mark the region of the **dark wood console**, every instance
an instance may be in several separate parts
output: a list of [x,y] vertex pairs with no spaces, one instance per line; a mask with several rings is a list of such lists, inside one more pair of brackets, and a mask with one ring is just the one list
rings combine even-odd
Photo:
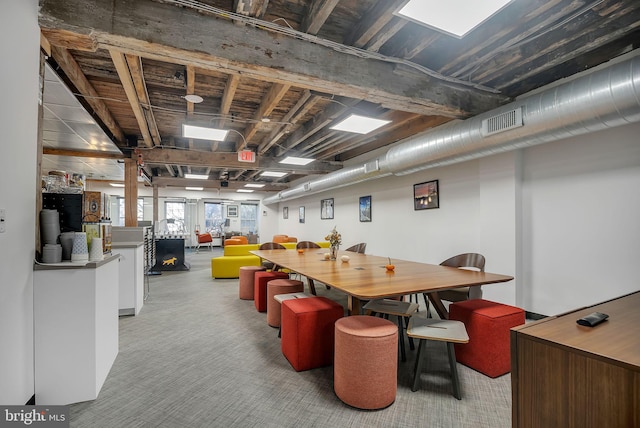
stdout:
[[[521,428],[528,427],[577,427],[581,428],[592,427],[640,427],[640,291],[613,300],[558,316],[548,318],[511,329],[511,348],[513,427]],[[594,327],[587,327],[576,324],[576,320],[593,312],[601,312],[609,315],[608,320]]]

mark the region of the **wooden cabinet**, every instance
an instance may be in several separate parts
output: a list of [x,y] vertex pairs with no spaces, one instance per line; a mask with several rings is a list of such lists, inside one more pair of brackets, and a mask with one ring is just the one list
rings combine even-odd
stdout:
[[[514,427],[576,428],[599,427],[615,428],[640,427],[640,291],[607,302],[511,329],[511,364],[513,423]],[[577,325],[576,320],[593,312],[601,312],[609,315],[609,319],[593,328]]]

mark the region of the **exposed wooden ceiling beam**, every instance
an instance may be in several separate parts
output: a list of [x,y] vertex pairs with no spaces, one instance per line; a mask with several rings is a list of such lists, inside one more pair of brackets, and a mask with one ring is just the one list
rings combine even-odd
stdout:
[[243,137],[236,147],[238,151],[246,147],[256,133],[263,119],[268,117],[289,89],[289,85],[274,83],[270,88],[263,98],[261,104],[255,113],[253,118],[254,120],[248,124],[243,133]]
[[142,59],[138,56],[130,54],[126,54],[125,56],[132,81],[134,85],[138,101],[139,104],[144,114],[145,120],[154,146],[155,145],[161,145],[161,139],[148,94],[143,71],[142,63]]
[[294,107],[292,107],[282,119],[283,125],[273,130],[269,136],[260,144],[257,150],[257,154],[265,154],[286,132],[287,127],[289,126],[288,122],[296,123],[298,118],[304,116],[322,97],[316,95],[312,95],[310,91],[305,90]]
[[[357,47],[364,48],[375,35],[382,31],[385,26],[393,17],[388,11],[394,10],[400,6],[406,0],[387,0],[385,1],[379,1],[372,6],[370,10],[363,17],[353,29],[352,32],[345,37],[345,44],[352,45]],[[402,20],[406,23],[408,21]]]
[[130,105],[132,109],[142,135],[144,143],[147,147],[152,147],[154,144],[147,123],[144,112],[143,112],[137,97],[136,91],[124,53],[112,49],[109,51],[114,64],[128,99]]
[[124,159],[130,157],[120,153],[99,152],[93,151],[76,150],[45,147],[43,149],[43,154],[48,155],[54,155],[76,157],[81,157],[101,159],[111,159],[115,160]]
[[301,27],[301,31],[311,34],[317,34],[337,4],[339,0],[313,0],[310,5],[307,12],[302,21]]
[[232,102],[236,91],[240,81],[240,76],[237,74],[230,74],[228,77],[223,95],[221,101],[219,126],[221,128],[223,128],[225,123],[226,117],[229,113]]
[[126,138],[124,133],[112,115],[105,103],[100,98],[98,93],[85,76],[77,63],[66,49],[56,46],[51,46],[50,48],[54,59],[63,70],[66,76],[76,88],[83,96],[85,101],[89,104],[96,114],[112,135],[118,145],[126,145]]
[[[187,85],[186,91],[186,95],[195,95],[195,68],[189,64],[186,68],[186,81]],[[193,102],[187,101],[187,119],[192,119],[194,112],[195,108],[195,104]],[[189,148],[194,150],[194,144],[193,139],[190,138],[188,141]]]
[[234,0],[234,5],[233,7],[235,12],[242,15],[254,17],[259,19],[263,17],[266,11],[269,1],[270,0]]
[[322,114],[318,115],[289,135],[287,139],[280,144],[276,152],[276,156],[280,156],[304,142],[313,135],[321,131],[326,126],[359,102],[359,100],[338,98],[325,109]]
[[[174,6],[147,0],[132,2],[99,1],[87,8],[82,0],[65,1],[41,0],[39,21],[44,33],[51,43],[78,43],[79,47],[95,45],[106,48],[135,52],[146,57],[181,64],[189,64],[208,69],[235,71],[260,79],[371,101],[385,107],[423,114],[436,114],[454,117],[466,117],[492,109],[508,101],[505,97],[453,82],[433,73],[426,73],[405,64],[353,55],[329,47],[271,33],[257,27],[247,26],[239,27],[223,19],[208,17],[188,8],[178,9]],[[67,39],[68,30],[77,32],[72,41]],[[323,58],[328,59],[311,64],[308,58]],[[180,19],[175,19],[176,12],[180,14]],[[171,32],[165,31],[167,27],[173,28]],[[71,15],[74,21],[67,21]]]
[[380,51],[381,47],[407,24],[406,20],[394,17],[383,27],[383,29],[371,37],[364,46],[365,49],[371,51],[376,52]]
[[[228,181],[226,180],[198,180],[174,177],[152,177],[152,185],[160,187],[203,187],[207,189],[222,189],[221,181]],[[265,187],[258,190],[261,192],[272,192],[281,190],[288,187],[287,183],[279,183],[274,182],[270,183],[266,183]],[[224,189],[229,190],[234,190],[244,188],[247,181],[229,181],[228,184]]]
[[209,152],[158,148],[150,149],[139,148],[138,150],[141,154],[145,165],[152,165],[156,164],[163,165],[167,164],[171,165],[192,166],[239,169],[258,169],[262,170],[266,169],[291,172],[295,171],[306,174],[315,173],[322,174],[334,171],[341,168],[341,164],[322,162],[314,162],[311,164],[302,166],[281,164],[271,157],[264,157],[256,156],[256,162],[252,163],[242,162],[238,161],[237,153],[221,152]]

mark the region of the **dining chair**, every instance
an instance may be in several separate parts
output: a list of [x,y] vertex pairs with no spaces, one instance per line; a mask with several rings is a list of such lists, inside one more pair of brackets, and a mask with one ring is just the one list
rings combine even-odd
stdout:
[[296,249],[304,249],[317,248],[321,248],[321,246],[316,243],[312,241],[301,241],[296,243]]
[[[312,241],[301,241],[296,243],[296,249],[318,249],[323,247]],[[315,285],[313,281],[308,278],[307,279],[309,289],[314,296],[316,294],[315,289]],[[302,275],[296,273],[299,277],[302,281]],[[331,288],[325,284],[326,289]]]
[[[478,253],[463,253],[455,256],[451,257],[440,263],[441,266],[444,266],[467,269],[473,269],[484,272],[485,264],[485,257]],[[472,299],[478,299],[482,298],[482,290],[480,285],[471,287],[462,287],[454,289],[439,291],[438,295],[441,300],[445,300],[451,302],[457,302]],[[428,293],[423,293],[423,298],[425,302],[427,313],[429,317],[429,306]],[[411,296],[409,301],[413,301],[413,296]],[[415,294],[417,303],[417,296]]]
[[[406,355],[404,343],[404,330],[408,325],[410,317],[418,310],[418,304],[400,300],[388,299],[376,299],[368,302],[362,307],[366,311],[370,311],[370,315],[374,316],[378,315],[383,318],[388,319],[390,315],[397,317],[398,333],[398,342],[400,351],[401,361],[406,361]],[[413,339],[409,337],[409,343],[411,351],[415,349]]]
[[411,390],[415,393],[418,389],[426,352],[425,348],[427,340],[446,342],[453,387],[453,394],[459,401],[461,398],[460,387],[455,354],[454,343],[469,343],[469,338],[464,324],[460,321],[425,318],[419,316],[415,316],[410,319],[407,331],[408,336],[415,339],[419,339],[418,352],[415,363],[414,372],[414,377]]
[[358,243],[346,249],[346,251],[356,252],[357,253],[363,254],[365,253],[366,245],[368,244],[364,243]]
[[[271,242],[267,242],[260,245],[258,249],[261,250],[286,250],[286,247],[278,243]],[[277,266],[272,262],[271,262],[264,260],[262,262],[262,266],[269,270],[277,270]]]

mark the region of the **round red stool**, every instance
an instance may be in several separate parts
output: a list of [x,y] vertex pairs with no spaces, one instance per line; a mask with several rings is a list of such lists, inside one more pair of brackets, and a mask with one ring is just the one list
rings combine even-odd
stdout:
[[398,329],[394,323],[382,318],[360,315],[356,315],[338,319],[335,324],[334,390],[339,399],[353,407],[370,410],[388,407],[395,401],[397,389]]
[[239,298],[245,300],[254,300],[254,282],[255,272],[261,271],[265,271],[266,268],[259,266],[242,266],[239,270]]
[[288,278],[288,274],[280,271],[257,271],[254,276],[254,305],[259,312],[267,312],[267,283],[274,279]]
[[304,292],[304,285],[302,281],[290,279],[275,279],[267,282],[267,323],[272,327],[280,327],[281,323],[281,303],[275,299],[274,296],[281,294]]

